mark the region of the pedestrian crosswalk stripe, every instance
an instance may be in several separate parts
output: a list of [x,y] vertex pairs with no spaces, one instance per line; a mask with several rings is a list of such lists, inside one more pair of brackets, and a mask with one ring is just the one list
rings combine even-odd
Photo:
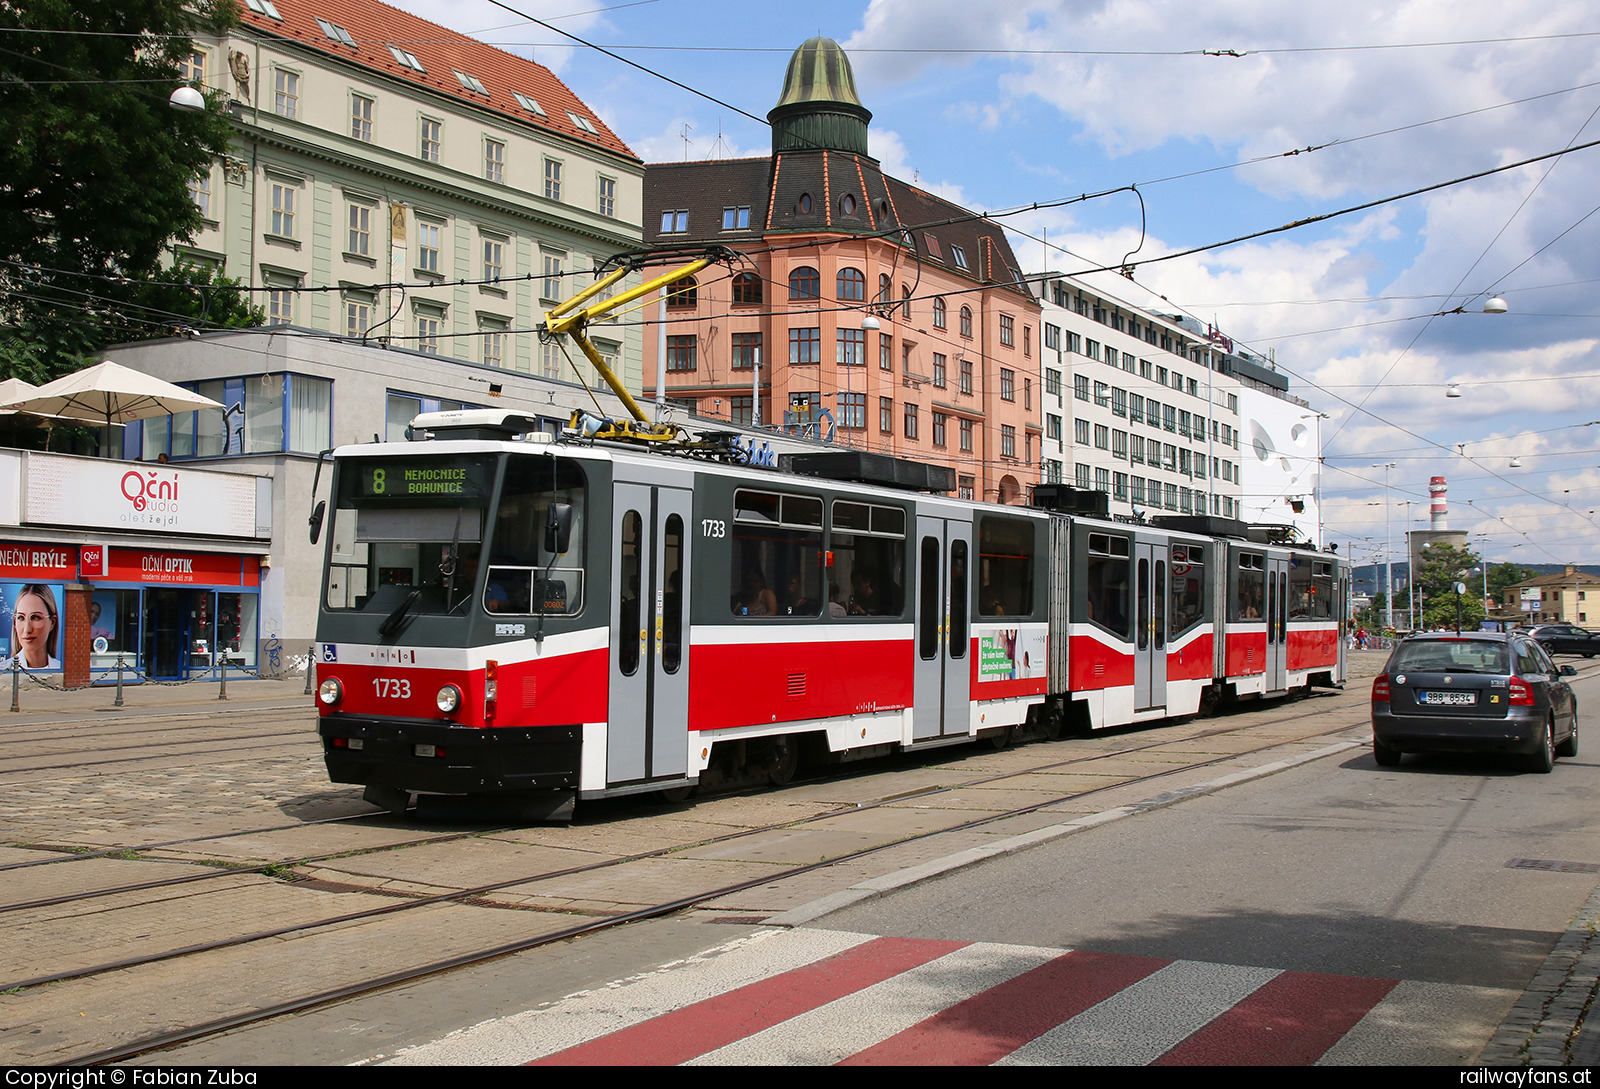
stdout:
[[762,932],[643,975],[480,1025],[403,1053],[389,1061],[407,1064],[809,1065],[1304,1064],[1317,1062],[1395,989],[1395,981],[1056,948],[877,936],[801,928]]

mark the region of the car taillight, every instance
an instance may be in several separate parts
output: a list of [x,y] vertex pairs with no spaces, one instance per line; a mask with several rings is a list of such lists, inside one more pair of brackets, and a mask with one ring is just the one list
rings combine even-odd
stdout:
[[1372,688],[1371,701],[1374,703],[1390,701],[1390,680],[1387,672],[1377,676],[1374,680]]
[[1513,676],[1509,681],[1509,705],[1514,706],[1532,706],[1536,703],[1531,686],[1522,678]]

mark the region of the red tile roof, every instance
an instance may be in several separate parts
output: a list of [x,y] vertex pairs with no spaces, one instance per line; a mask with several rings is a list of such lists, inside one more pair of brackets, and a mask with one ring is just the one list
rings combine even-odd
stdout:
[[[239,4],[243,23],[252,29],[298,42],[302,46],[466,102],[493,110],[515,119],[638,161],[638,156],[556,76],[543,66],[374,0],[272,0],[283,19],[279,21]],[[318,17],[345,29],[358,46],[353,50],[330,39],[317,22]],[[392,44],[414,55],[426,70],[423,74],[399,63],[388,49]],[[477,78],[488,91],[488,98],[464,88],[451,69]],[[547,115],[541,118],[522,108],[512,93],[519,91],[535,100]],[[597,132],[588,134],[568,117],[568,110],[591,121]]]

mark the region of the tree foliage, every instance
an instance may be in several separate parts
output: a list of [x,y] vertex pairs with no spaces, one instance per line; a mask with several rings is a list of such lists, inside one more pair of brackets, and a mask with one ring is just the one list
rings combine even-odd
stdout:
[[0,0],[0,239],[0,373],[40,382],[78,368],[109,341],[170,335],[174,328],[218,315],[253,325],[228,284],[216,298],[208,275],[184,269],[162,271],[173,244],[191,239],[203,219],[189,192],[188,183],[227,149],[231,125],[219,92],[205,111],[187,112],[170,108],[167,97],[179,86],[179,60],[193,52],[190,34],[219,32],[238,19],[234,0]]
[[1423,561],[1418,570],[1416,584],[1422,596],[1421,626],[1455,628],[1457,621],[1457,597],[1454,586],[1459,582],[1465,585],[1465,590],[1460,596],[1460,622],[1462,627],[1475,629],[1486,616],[1482,598],[1482,574],[1473,575],[1473,569],[1483,564],[1481,558],[1469,548],[1460,548],[1440,542],[1432,542],[1425,549]]

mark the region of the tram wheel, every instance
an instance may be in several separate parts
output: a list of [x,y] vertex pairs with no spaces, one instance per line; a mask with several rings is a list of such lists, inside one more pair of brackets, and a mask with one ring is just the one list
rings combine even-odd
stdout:
[[771,739],[768,779],[775,786],[785,786],[793,780],[799,768],[800,748],[796,739],[788,736],[781,736]]
[[1199,717],[1208,718],[1215,715],[1220,702],[1219,692],[1216,685],[1207,685],[1202,691],[1199,702],[1198,713]]
[[656,792],[657,797],[667,804],[679,804],[687,800],[696,789],[692,784],[660,790]]

